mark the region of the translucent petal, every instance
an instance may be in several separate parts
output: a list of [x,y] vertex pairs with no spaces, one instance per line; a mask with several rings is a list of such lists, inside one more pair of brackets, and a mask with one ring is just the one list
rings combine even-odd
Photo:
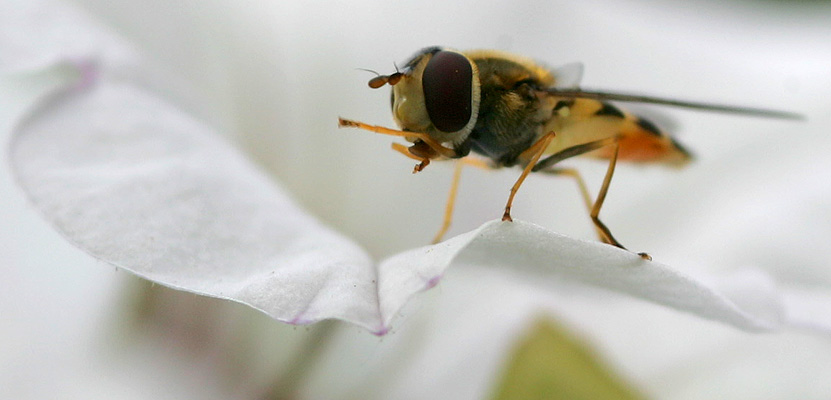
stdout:
[[93,256],[167,286],[247,303],[278,319],[294,323],[309,323],[325,318],[342,318],[380,332],[375,266],[357,245],[324,227],[298,209],[284,193],[225,142],[211,133],[210,129],[153,96],[127,83],[100,83],[86,90],[71,90],[43,105],[18,129],[11,145],[10,158],[19,182],[42,213],[71,241]]
[[[407,251],[389,259],[376,268],[364,251],[350,241],[335,234],[298,209],[278,187],[205,126],[156,97],[126,82],[101,82],[86,89],[73,89],[44,104],[18,129],[11,145],[10,157],[19,181],[38,208],[69,240],[96,257],[164,285],[248,304],[282,321],[304,324],[332,317],[354,322],[382,335],[398,311],[413,294],[436,285],[446,269],[455,262],[512,270],[540,281],[573,281],[610,289],[751,330],[773,329],[782,325],[782,304],[774,287],[766,280],[707,284],[657,262],[645,262],[636,255],[599,243],[571,239],[525,222],[507,223],[493,221],[441,244]],[[740,302],[729,299],[732,291],[741,294]]]
[[[474,265],[480,268],[495,268],[512,271],[541,285],[551,284],[555,291],[560,281],[573,282],[607,289],[725,323],[750,331],[762,331],[781,328],[787,325],[805,325],[806,302],[798,302],[792,295],[787,303],[783,299],[784,293],[776,287],[769,277],[758,271],[749,271],[723,276],[690,276],[657,261],[645,261],[635,254],[597,242],[584,241],[566,237],[530,223],[519,221],[511,223],[492,221],[473,231],[452,239],[441,245],[412,250],[398,255],[381,264],[380,273],[396,271],[395,275],[401,277],[404,271],[411,271],[408,281],[420,284],[395,285],[396,293],[381,284],[382,310],[387,321],[408,295],[410,290],[402,292],[402,287],[432,287],[439,280],[447,262]],[[811,305],[811,310],[817,310],[816,299]],[[820,325],[814,329],[829,332]]]
[[[141,72],[136,55],[76,14],[27,7],[25,2],[9,2],[20,5],[2,14],[32,36],[34,46],[15,47],[24,38],[16,37],[0,43],[8,51],[0,66],[16,69],[70,62],[81,70],[82,84],[41,106],[19,128],[11,144],[10,158],[18,179],[36,206],[69,240],[96,257],[164,285],[246,303],[284,322],[310,323],[329,317],[354,322],[382,335],[400,309],[414,293],[433,287],[451,264],[460,263],[511,270],[541,283],[567,281],[603,287],[750,330],[774,329],[798,319],[801,326],[810,325],[802,306],[809,303],[792,296],[784,304],[776,287],[767,279],[694,279],[657,262],[649,263],[632,254],[598,243],[570,239],[530,224],[493,222],[441,244],[401,253],[376,266],[358,246],[332,232],[298,209],[278,187],[207,127],[152,93],[131,72]],[[40,31],[31,27],[45,25],[50,29]]]
[[0,3],[0,69],[0,73],[23,72],[43,68],[69,60],[85,60],[97,58],[100,63],[106,64],[110,72],[122,66],[135,64],[134,54],[127,44],[108,32],[92,20],[73,8],[59,2],[46,0],[7,0]]

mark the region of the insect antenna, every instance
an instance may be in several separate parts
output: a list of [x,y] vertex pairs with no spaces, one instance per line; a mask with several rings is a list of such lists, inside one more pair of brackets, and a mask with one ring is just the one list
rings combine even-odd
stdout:
[[376,71],[370,69],[360,68],[356,68],[356,70],[359,70],[369,72],[375,74],[377,76],[381,76],[381,74]]
[[366,71],[372,73],[376,75],[376,77],[371,79],[368,83],[369,87],[375,89],[379,88],[383,86],[389,82],[389,77],[382,75],[376,71],[368,69],[362,68],[355,68],[358,70]]
[[369,87],[375,89],[379,88],[387,84],[394,85],[399,82],[403,75],[402,73],[398,71],[398,67],[396,65],[396,72],[390,75],[383,75],[373,70],[362,68],[355,68],[358,70],[366,71],[377,75],[376,77],[371,79],[368,83]]

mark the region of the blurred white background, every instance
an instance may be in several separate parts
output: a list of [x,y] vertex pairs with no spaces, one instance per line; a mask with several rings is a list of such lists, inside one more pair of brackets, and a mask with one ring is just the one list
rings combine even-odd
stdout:
[[[691,212],[663,185],[695,179],[712,168],[722,176],[749,162],[772,167],[769,161],[801,146],[819,148],[812,133],[823,128],[829,83],[829,7],[813,3],[743,2],[593,2],[586,4],[534,1],[505,4],[394,2],[329,3],[231,2],[216,0],[171,3],[88,1],[78,2],[142,47],[171,72],[189,81],[200,98],[202,116],[224,129],[295,194],[299,201],[321,218],[364,243],[378,257],[428,241],[439,223],[450,178],[450,165],[432,167],[417,176],[409,175],[411,162],[388,149],[390,139],[359,131],[335,129],[337,115],[392,126],[386,90],[372,91],[365,86],[371,75],[356,68],[389,71],[421,47],[438,44],[461,48],[497,48],[528,55],[553,66],[578,60],[586,64],[585,87],[632,91],[664,96],[796,110],[810,116],[806,124],[657,108],[677,122],[676,134],[699,158],[687,172],[620,168],[603,215],[630,247],[661,252],[658,240],[691,230]],[[517,218],[534,221],[559,231],[591,237],[591,231],[571,181],[540,177],[530,180],[517,199]],[[463,232],[499,216],[501,204],[518,171],[484,172],[470,169],[463,178],[455,233]],[[737,187],[743,183],[711,177],[714,192]],[[600,176],[606,166],[589,164],[587,174]],[[763,157],[750,150],[755,147],[770,149]],[[731,191],[719,198],[728,201]],[[716,162],[731,163],[714,168]]]
[[[365,87],[371,75],[356,68],[367,68],[387,73],[421,47],[439,44],[461,49],[496,48],[527,55],[553,66],[575,61],[585,63],[584,87],[804,112],[807,122],[792,122],[656,108],[675,122],[673,132],[698,158],[684,171],[619,166],[601,216],[623,243],[678,268],[718,270],[750,266],[764,267],[784,281],[831,285],[826,239],[831,233],[831,185],[828,180],[831,116],[831,4],[822,2],[614,1],[523,1],[498,3],[409,1],[291,2],[256,0],[109,1],[81,0],[75,2],[136,44],[166,70],[184,80],[182,92],[171,93],[225,133],[277,179],[313,214],[358,242],[378,258],[427,243],[440,224],[453,165],[436,163],[418,175],[410,175],[413,162],[389,150],[390,138],[356,130],[336,129],[338,115],[390,127],[389,92]],[[70,368],[61,360],[87,360],[103,334],[100,326],[113,322],[125,273],[95,262],[63,241],[28,205],[6,171],[0,177],[0,265],[5,283],[0,294],[0,314],[6,322],[0,330],[0,385],[45,377],[61,388],[60,380],[97,379],[82,368]],[[577,237],[594,237],[572,180],[533,176],[523,186],[514,205],[514,216]],[[488,172],[468,168],[463,175],[452,237],[497,217],[519,170]],[[576,160],[596,192],[606,165]],[[125,372],[114,373],[125,387],[140,386]],[[13,104],[3,105],[0,112],[14,114]],[[6,141],[10,127],[1,126]]]

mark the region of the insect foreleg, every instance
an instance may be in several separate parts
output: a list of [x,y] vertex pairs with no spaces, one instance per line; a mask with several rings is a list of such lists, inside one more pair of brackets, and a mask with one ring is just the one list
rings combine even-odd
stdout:
[[417,173],[424,169],[428,165],[430,164],[430,158],[425,158],[419,157],[411,153],[407,147],[399,143],[394,143],[390,146],[393,150],[402,154],[409,158],[419,161],[421,162],[415,166],[413,170],[413,174]]
[[339,118],[338,127],[353,127],[381,134],[404,137],[414,137],[423,141],[438,154],[446,158],[456,158],[458,157],[455,150],[443,146],[427,134],[418,132],[401,131],[374,125],[370,125],[362,122]]

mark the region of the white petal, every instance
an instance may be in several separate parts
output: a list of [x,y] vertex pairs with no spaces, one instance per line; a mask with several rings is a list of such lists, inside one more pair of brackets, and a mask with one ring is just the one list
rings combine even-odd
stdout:
[[784,295],[784,301],[787,306],[788,314],[788,320],[792,325],[810,330],[822,330],[831,331],[831,294],[828,290],[799,288],[794,288],[787,291]]
[[112,35],[107,34],[100,26],[72,8],[58,2],[45,0],[7,0],[0,3],[0,69],[0,73],[17,72],[39,69],[67,60],[81,60],[97,58],[111,69],[115,69],[117,65],[130,64],[133,59],[133,53],[127,45]]
[[[691,347],[698,350],[698,354],[677,361],[653,376],[648,384],[653,398],[682,400],[726,398],[735,399],[825,399],[831,391],[831,369],[827,368],[831,360],[831,348],[828,344],[827,338],[801,334],[738,336],[706,346],[691,340]],[[696,334],[700,332],[693,330],[688,332]]]
[[11,144],[10,159],[19,181],[37,207],[65,237],[95,257],[165,285],[212,296],[235,300],[259,309],[280,320],[295,323],[309,323],[329,317],[351,321],[377,332],[384,330],[379,319],[375,269],[367,255],[354,244],[327,229],[298,209],[278,188],[210,130],[159,99],[127,83],[101,83],[87,90],[72,90],[41,107],[18,130]]
[[401,324],[381,340],[344,329],[326,347],[328,352],[300,390],[300,398],[317,399],[349,398],[372,399],[481,399],[490,397],[495,382],[503,372],[504,364],[518,338],[544,310],[545,295],[521,282],[505,278],[504,272],[459,265],[451,270],[437,287],[406,306]]
[[[645,263],[637,257],[597,243],[575,241],[527,224],[490,224],[440,245],[403,253],[382,264],[378,276],[364,253],[304,216],[244,160],[208,134],[208,129],[128,83],[106,84],[89,93],[73,92],[45,108],[20,131],[12,155],[20,180],[38,206],[69,239],[96,256],[160,283],[209,295],[234,299],[261,309],[278,319],[303,324],[326,318],[343,318],[383,334],[400,307],[416,292],[432,287],[454,260],[518,269],[529,275],[577,281],[619,291],[749,329],[771,329],[782,324],[782,305],[773,288],[763,284],[740,288],[745,300],[731,302],[728,290],[723,292],[657,263]],[[98,35],[84,34],[69,42],[82,47],[36,46],[31,59],[53,60],[55,54],[75,59],[100,51],[106,54],[102,69],[111,72],[110,54],[131,54],[119,45],[97,43]],[[294,229],[300,229],[295,244],[300,250],[273,242]],[[54,25],[67,27],[81,22],[57,20]],[[53,43],[60,35],[50,34],[42,43]]]
[[365,253],[303,214],[272,183],[202,125],[132,85],[123,83],[101,83],[87,90],[72,90],[44,106],[17,131],[10,153],[19,180],[37,206],[67,238],[96,257],[167,286],[243,302],[287,323],[310,323],[326,318],[341,318],[383,334],[400,307],[417,291],[433,287],[453,261],[513,269],[533,276],[576,281],[616,290],[752,330],[775,328],[780,322],[778,305],[766,284],[751,288],[759,306],[750,314],[713,288],[655,262],[645,262],[635,255],[603,244],[570,239],[527,223],[492,223],[438,245],[402,253],[381,264],[378,275]]
[[[794,317],[789,319],[785,315],[800,315],[803,309],[797,301],[784,302],[781,293],[768,277],[758,272],[747,272],[724,277],[691,277],[659,262],[642,260],[638,255],[597,242],[582,241],[566,237],[533,224],[519,221],[508,223],[493,221],[476,230],[452,239],[444,244],[410,251],[387,260],[380,266],[382,310],[386,321],[390,320],[393,311],[414,291],[435,286],[449,262],[512,270],[541,284],[569,281],[609,289],[751,331],[761,331],[779,329],[786,325],[799,325]],[[405,282],[397,281],[388,287],[384,275],[389,272],[401,279],[404,271],[411,271]]]

